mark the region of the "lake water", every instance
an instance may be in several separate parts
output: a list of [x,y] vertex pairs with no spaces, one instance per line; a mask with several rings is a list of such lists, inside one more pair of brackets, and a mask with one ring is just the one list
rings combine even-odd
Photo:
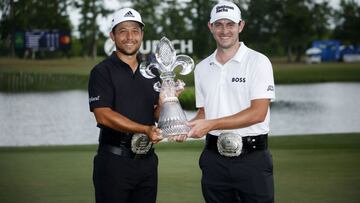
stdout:
[[[17,146],[50,145],[89,144],[93,144],[97,143],[98,135],[99,131],[92,113],[89,111],[87,91],[61,91],[63,92],[39,93],[0,93],[0,146]],[[276,101],[272,104],[271,111],[271,136],[306,134],[337,133],[360,132],[360,83],[320,83],[318,84],[288,85],[276,85]],[[192,118],[195,112],[187,112],[188,118]]]

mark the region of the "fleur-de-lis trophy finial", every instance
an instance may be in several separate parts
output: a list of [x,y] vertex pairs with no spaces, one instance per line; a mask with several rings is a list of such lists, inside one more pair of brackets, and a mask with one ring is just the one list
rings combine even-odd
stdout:
[[179,72],[182,76],[188,74],[194,69],[194,63],[193,59],[186,55],[176,55],[176,51],[170,41],[164,36],[158,43],[155,53],[156,62],[153,62],[148,65],[144,61],[140,66],[140,73],[146,78],[153,78],[156,76],[152,73],[152,69],[156,69],[160,72],[160,76],[162,83],[158,82],[154,84],[154,89],[159,92],[161,92],[164,96],[162,107],[160,110],[160,115],[158,123],[158,127],[162,130],[163,137],[167,137],[175,135],[186,135],[190,129],[186,124],[187,121],[185,113],[181,107],[178,99],[175,95],[176,91],[184,88],[185,83],[179,79],[176,83],[174,79],[176,75],[173,71],[176,67],[180,66],[183,69]]

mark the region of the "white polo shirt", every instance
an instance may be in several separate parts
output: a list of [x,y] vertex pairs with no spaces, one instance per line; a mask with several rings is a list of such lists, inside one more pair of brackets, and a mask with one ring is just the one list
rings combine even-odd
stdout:
[[[272,102],[275,98],[275,90],[272,66],[270,60],[264,55],[245,46],[244,42],[240,42],[240,47],[234,57],[222,66],[216,59],[216,51],[198,64],[195,69],[195,82],[196,104],[196,108],[204,107],[206,119],[214,119],[232,115],[244,110],[250,106],[251,100],[269,98]],[[218,135],[223,132],[234,132],[244,136],[252,136],[269,133],[270,111],[269,108],[266,117],[263,122],[242,128],[229,130],[215,130],[208,133]]]

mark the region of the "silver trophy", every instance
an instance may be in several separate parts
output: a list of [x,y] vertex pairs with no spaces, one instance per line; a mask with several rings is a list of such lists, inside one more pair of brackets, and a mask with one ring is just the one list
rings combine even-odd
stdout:
[[163,94],[164,97],[162,107],[160,110],[160,115],[158,123],[158,127],[162,130],[162,135],[164,138],[176,135],[186,135],[190,129],[186,124],[187,121],[186,116],[180,104],[178,99],[175,95],[176,91],[184,88],[185,84],[183,81],[179,80],[175,82],[174,78],[177,75],[173,72],[176,67],[180,66],[182,69],[180,72],[181,75],[187,75],[194,69],[194,63],[193,59],[186,55],[176,55],[176,51],[170,41],[165,37],[163,37],[157,46],[155,53],[156,62],[153,62],[148,65],[144,61],[140,66],[140,71],[143,76],[150,79],[156,77],[151,70],[154,68],[160,72],[160,77],[162,81],[154,84],[154,89]]

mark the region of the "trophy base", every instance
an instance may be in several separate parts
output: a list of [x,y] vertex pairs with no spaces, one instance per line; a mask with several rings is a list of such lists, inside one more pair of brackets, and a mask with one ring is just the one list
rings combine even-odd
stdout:
[[159,123],[158,127],[162,130],[162,135],[165,139],[166,138],[170,136],[179,135],[187,135],[190,130],[190,127],[188,126],[183,122],[177,121],[169,121],[171,122],[167,121],[169,122]]
[[162,136],[166,138],[167,137],[175,135],[187,135],[190,130],[190,126],[187,126],[187,121],[186,116],[180,105],[179,101],[177,97],[167,97],[164,102],[160,111],[160,116],[158,124],[158,126],[162,131]]

